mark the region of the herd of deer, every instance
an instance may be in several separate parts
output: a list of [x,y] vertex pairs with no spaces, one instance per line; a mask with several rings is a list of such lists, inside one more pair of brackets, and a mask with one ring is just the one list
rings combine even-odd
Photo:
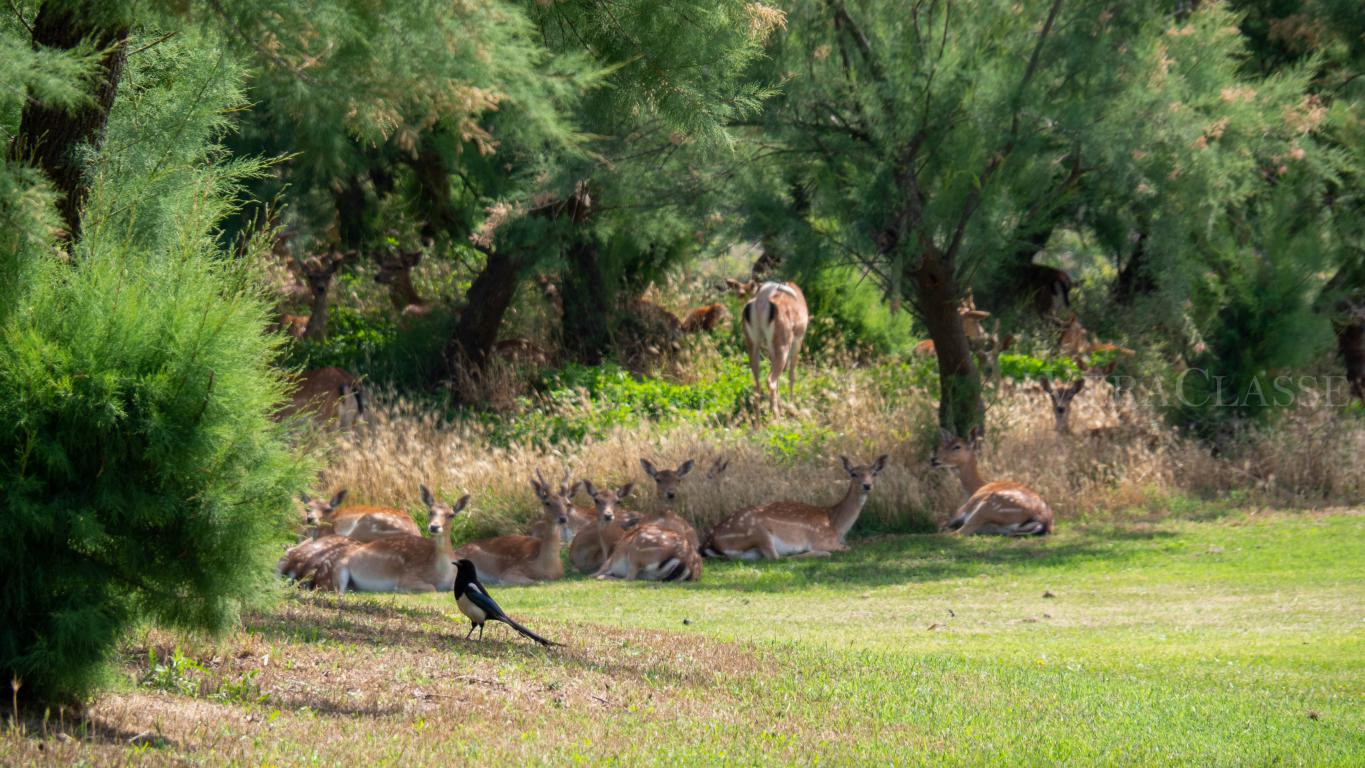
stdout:
[[[468,494],[452,505],[437,500],[424,484],[418,490],[428,513],[427,538],[402,509],[344,505],[345,489],[327,501],[302,496],[309,538],[288,550],[278,565],[279,574],[296,581],[338,591],[408,592],[450,589],[456,580],[456,561],[472,561],[481,582],[520,584],[560,579],[566,574],[561,551],[566,543],[573,569],[601,579],[696,580],[702,573],[703,556],[737,559],[774,559],[795,555],[818,556],[848,549],[846,540],[889,457],[884,454],[865,466],[839,458],[850,483],[843,497],[831,507],[781,500],[738,510],[719,522],[703,540],[691,523],[672,506],[695,461],[689,460],[674,469],[660,469],[643,457],[639,464],[656,486],[656,510],[647,516],[625,508],[635,483],[612,488],[583,480],[571,483],[568,472],[555,486],[538,474],[530,481],[543,512],[525,535],[509,535],[475,541],[455,549],[450,536],[451,521],[468,505]],[[962,437],[943,429],[931,466],[956,470],[967,498],[944,528],[954,534],[1043,535],[1053,530],[1053,511],[1038,493],[1020,482],[983,480],[977,464],[977,431]],[[743,308],[742,325],[757,394],[776,412],[782,372],[788,373],[790,393],[794,388],[797,361],[810,317],[804,297],[796,284],[771,282],[738,286],[752,298]],[[342,369],[328,368],[304,373],[292,407],[311,409],[346,428],[365,416],[364,394],[355,378]],[[1052,402],[1058,432],[1067,433],[1070,402],[1085,386],[1085,380],[1057,386],[1044,379],[1039,383]],[[1073,315],[1063,334],[1063,344],[1077,356],[1105,348],[1090,339]],[[979,322],[986,314],[967,303],[961,314],[969,336],[983,334]],[[726,470],[726,461],[717,460],[706,476],[713,483]],[[591,507],[574,502],[581,489],[591,501]],[[763,356],[771,360],[766,381],[760,368]]]
[[[456,549],[450,537],[452,520],[468,505],[468,494],[452,505],[437,500],[424,484],[418,489],[429,514],[426,538],[408,514],[400,509],[345,504],[345,489],[327,501],[301,496],[309,537],[286,552],[276,568],[283,577],[321,589],[390,592],[442,591],[453,587],[457,560],[473,562],[479,581],[494,584],[523,584],[560,579],[566,574],[561,550],[567,542],[571,567],[596,578],[658,581],[697,580],[702,573],[702,556],[754,560],[800,555],[821,556],[849,549],[846,541],[889,457],[885,454],[864,466],[839,457],[850,484],[842,498],[830,507],[794,501],[778,501],[740,509],[719,522],[702,541],[693,525],[673,508],[681,486],[696,464],[690,459],[674,469],[660,469],[643,457],[639,464],[656,487],[656,511],[644,515],[624,507],[635,483],[613,488],[586,481],[571,482],[568,474],[555,486],[538,473],[530,482],[543,511],[526,535],[507,535],[474,541]],[[945,528],[957,534],[1041,535],[1052,531],[1053,512],[1039,494],[1025,485],[1009,481],[985,482],[977,466],[975,432],[964,440],[944,430],[930,464],[956,470],[967,497]],[[728,462],[718,459],[706,475],[713,482],[725,472]],[[573,500],[581,489],[591,500],[591,506],[579,505]]]

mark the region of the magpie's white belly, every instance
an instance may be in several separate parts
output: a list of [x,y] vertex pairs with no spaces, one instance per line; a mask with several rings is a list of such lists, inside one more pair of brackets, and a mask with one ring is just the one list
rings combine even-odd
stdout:
[[461,611],[475,623],[481,623],[485,621],[487,617],[485,612],[467,598],[467,596],[462,595],[456,600]]

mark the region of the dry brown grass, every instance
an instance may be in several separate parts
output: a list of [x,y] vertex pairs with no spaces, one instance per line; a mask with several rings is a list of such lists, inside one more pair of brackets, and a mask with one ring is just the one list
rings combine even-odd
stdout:
[[[153,630],[126,649],[121,667],[135,683],[132,688],[102,696],[79,718],[26,721],[23,735],[10,730],[4,737],[4,765],[122,765],[146,756],[160,763],[192,760],[198,764],[359,764],[366,754],[422,765],[450,764],[450,749],[473,745],[497,764],[517,764],[542,756],[548,746],[610,740],[602,715],[629,716],[658,726],[742,709],[717,683],[771,672],[764,658],[740,646],[687,635],[537,621],[537,629],[573,645],[542,650],[501,627],[490,628],[483,642],[462,640],[465,625],[443,610],[376,598],[362,602],[292,593],[277,610],[245,615],[240,630],[213,642]],[[177,649],[191,662],[174,678],[179,691],[149,680],[149,658],[167,659]]]
[[[473,493],[470,517],[463,530],[469,536],[520,529],[538,509],[528,481],[537,470],[557,479],[563,472],[599,483],[637,483],[629,507],[648,510],[654,506],[653,485],[638,467],[641,456],[668,467],[692,457],[704,470],[718,456],[730,460],[727,472],[716,481],[697,471],[684,482],[679,508],[703,529],[741,507],[781,499],[833,504],[848,486],[835,457],[845,453],[857,464],[886,451],[892,457],[864,511],[863,529],[916,530],[946,519],[963,497],[954,477],[930,469],[926,460],[937,437],[934,403],[922,393],[883,395],[872,376],[838,374],[852,363],[823,361],[822,368],[806,375],[794,406],[778,421],[725,425],[685,423],[664,428],[649,422],[546,451],[531,445],[494,446],[486,430],[468,422],[448,422],[402,399],[379,404],[371,430],[343,438],[317,492],[347,487],[353,500],[418,508],[415,488],[422,481],[449,496]],[[989,479],[1012,479],[1033,485],[1054,507],[1060,520],[1164,514],[1171,500],[1185,495],[1214,500],[1234,493],[1237,503],[1303,506],[1358,503],[1365,495],[1365,479],[1353,463],[1365,447],[1365,428],[1358,419],[1325,409],[1303,409],[1286,415],[1274,428],[1246,434],[1233,449],[1216,457],[1207,447],[1162,425],[1156,413],[1103,383],[1086,388],[1073,403],[1072,436],[1056,434],[1046,397],[1031,385],[1000,387],[988,410],[989,438],[980,451],[983,474]],[[1099,438],[1085,435],[1095,427],[1117,427]],[[789,444],[779,448],[774,432],[782,432]],[[592,405],[563,405],[566,414]]]

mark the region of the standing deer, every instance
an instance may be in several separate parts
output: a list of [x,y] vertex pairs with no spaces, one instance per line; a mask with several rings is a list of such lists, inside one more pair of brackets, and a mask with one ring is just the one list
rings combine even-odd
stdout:
[[307,413],[325,427],[335,424],[344,430],[348,430],[365,417],[365,397],[358,378],[341,368],[327,367],[305,371],[296,377],[297,384],[289,404],[282,409],[280,415],[285,416]]
[[962,485],[968,497],[945,527],[961,535],[978,533],[1016,536],[1049,534],[1053,526],[1053,512],[1039,494],[1025,485],[1010,481],[985,482],[978,473],[976,452],[979,432],[974,428],[965,440],[944,429],[940,430],[941,440],[931,459],[932,467],[956,469]]
[[843,455],[838,458],[851,481],[843,499],[829,508],[790,501],[774,502],[737,511],[717,525],[712,531],[702,553],[708,556],[722,555],[734,559],[776,559],[782,556],[799,554],[824,555],[848,549],[845,539],[860,514],[877,476],[885,467],[889,457],[883,454],[870,465],[854,466]]
[[390,299],[396,311],[406,316],[426,314],[428,307],[427,302],[416,292],[411,279],[411,272],[422,259],[422,250],[406,251],[390,248],[376,254],[377,272],[374,278],[376,283],[389,286]]
[[758,396],[763,397],[760,354],[770,359],[767,387],[770,409],[776,416],[779,384],[782,372],[786,370],[789,376],[789,397],[794,398],[794,385],[799,354],[810,317],[806,302],[800,288],[793,283],[767,282],[760,287],[754,299],[747,303],[743,309],[742,318],[750,365]]
[[311,526],[325,525],[330,531],[362,543],[399,535],[421,536],[421,530],[406,512],[393,508],[363,505],[356,505],[340,508],[348,492],[343,488],[329,501],[313,498],[301,493],[300,500],[305,504],[307,524]]
[[426,485],[419,485],[421,497],[429,512],[428,530],[432,538],[409,535],[391,536],[355,546],[340,560],[333,585],[338,592],[344,594],[348,588],[368,592],[405,592],[444,591],[452,588],[455,578],[455,553],[450,536],[450,529],[455,516],[465,508],[469,500],[467,493],[453,505],[436,501]]
[[1040,387],[1048,396],[1052,404],[1056,430],[1058,434],[1066,435],[1070,433],[1069,421],[1070,403],[1084,387],[1085,383],[1084,379],[1077,380],[1068,385],[1062,385],[1054,388],[1048,377],[1044,376],[1039,379]]
[[531,526],[531,535],[506,535],[472,542],[455,551],[456,559],[467,559],[473,562],[479,579],[490,583],[513,584],[528,584],[538,581],[556,580],[563,577],[564,571],[560,550],[568,522],[568,516],[562,509],[545,515]]
[[311,339],[324,339],[327,332],[327,319],[328,295],[333,277],[345,261],[355,253],[351,252],[343,253],[332,252],[324,254],[314,255],[300,261],[299,266],[305,282],[311,292],[312,307],[304,337]]
[[583,481],[584,488],[593,499],[595,507],[595,518],[593,523],[582,529],[574,536],[570,546],[570,560],[574,568],[583,573],[590,574],[595,573],[618,542],[625,534],[625,526],[628,521],[624,518],[629,514],[620,509],[620,502],[633,490],[633,483],[628,483],[614,492],[608,487],[597,488],[589,481]]

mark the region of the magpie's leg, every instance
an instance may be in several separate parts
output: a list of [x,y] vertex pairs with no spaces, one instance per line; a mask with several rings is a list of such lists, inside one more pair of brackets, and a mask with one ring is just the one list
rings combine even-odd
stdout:
[[481,643],[483,635],[484,631],[484,625],[482,622],[479,626],[479,640]]
[[475,628],[475,624],[471,622],[471,625],[469,631],[466,636],[465,640],[468,641],[471,637]]

